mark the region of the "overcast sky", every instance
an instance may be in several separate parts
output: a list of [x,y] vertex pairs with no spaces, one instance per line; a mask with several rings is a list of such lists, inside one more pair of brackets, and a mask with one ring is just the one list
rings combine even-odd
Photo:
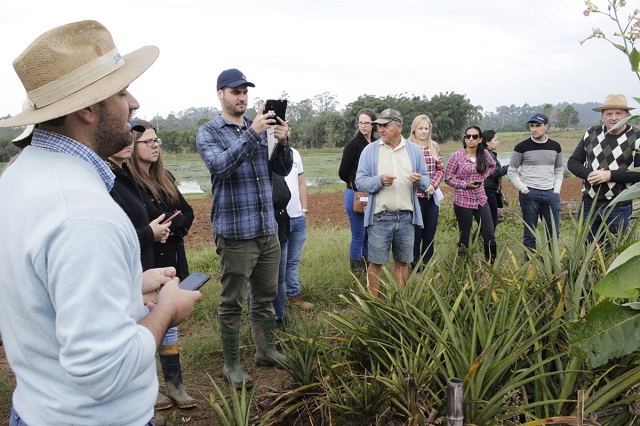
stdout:
[[[335,94],[342,107],[363,94],[380,96],[404,93],[428,96],[448,91],[466,95],[472,103],[490,112],[500,105],[603,101],[608,93],[625,93],[627,97],[640,96],[640,83],[631,72],[624,56],[602,40],[592,40],[582,46],[577,42],[590,34],[592,27],[601,27],[608,35],[614,31],[613,24],[600,15],[583,16],[584,2],[580,0],[539,0],[535,2],[520,0],[369,0],[365,1],[335,0],[165,0],[45,1],[20,0],[3,2],[0,6],[0,39],[3,43],[0,58],[0,115],[19,113],[25,96],[23,88],[12,67],[12,61],[41,33],[58,25],[82,19],[96,19],[109,28],[120,52],[124,54],[148,44],[158,45],[161,52],[158,61],[129,88],[140,103],[139,116],[149,118],[158,113],[163,116],[192,107],[219,106],[215,88],[216,76],[226,68],[238,68],[257,86],[249,92],[250,98],[274,98],[286,91],[294,102],[325,92]],[[627,9],[639,7],[640,0],[627,1]],[[604,7],[604,0],[593,0]]]

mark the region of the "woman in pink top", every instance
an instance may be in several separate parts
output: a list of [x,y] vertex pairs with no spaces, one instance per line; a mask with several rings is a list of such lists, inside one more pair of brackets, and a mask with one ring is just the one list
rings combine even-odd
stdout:
[[494,172],[496,165],[491,155],[484,148],[482,143],[482,130],[477,126],[470,126],[465,131],[463,143],[463,148],[455,152],[450,157],[446,169],[444,179],[447,184],[455,189],[453,199],[454,209],[459,229],[459,240],[458,245],[459,249],[466,250],[468,247],[471,230],[474,219],[479,223],[483,240],[485,259],[493,265],[496,255],[496,245],[493,222],[483,185],[484,180]]

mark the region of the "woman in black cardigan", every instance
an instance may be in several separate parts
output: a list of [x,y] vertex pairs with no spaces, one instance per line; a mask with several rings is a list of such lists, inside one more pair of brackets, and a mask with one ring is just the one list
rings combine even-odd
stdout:
[[484,146],[493,157],[496,164],[496,169],[484,182],[485,193],[486,193],[488,200],[487,202],[490,209],[495,229],[499,221],[498,208],[502,208],[501,182],[501,178],[507,174],[509,164],[502,166],[498,160],[497,155],[497,151],[500,142],[497,133],[493,130],[487,130],[482,133],[482,143]]
[[360,156],[365,147],[374,140],[374,134],[376,131],[376,125],[371,123],[377,119],[377,115],[372,109],[364,108],[359,111],[357,115],[357,123],[358,131],[355,137],[346,144],[339,169],[339,176],[346,184],[346,188],[344,197],[345,209],[348,216],[351,230],[350,257],[350,265],[353,272],[363,275],[366,270],[366,261],[368,254],[368,242],[366,229],[364,225],[364,215],[356,213],[353,209],[354,199],[354,193],[358,190],[355,184],[356,173]]
[[[183,239],[187,234],[194,218],[193,211],[178,189],[172,174],[164,168],[160,152],[161,140],[157,136],[155,128],[147,121],[137,119],[132,121],[144,127],[144,132],[134,131],[135,141],[132,156],[128,163],[135,179],[144,189],[152,202],[148,207],[150,211],[162,211],[167,219],[179,210],[181,213],[174,217],[169,224],[170,233],[165,244],[154,244],[154,267],[174,266],[176,270],[176,275],[182,280],[186,278],[189,273]],[[197,401],[186,393],[182,380],[182,371],[180,361],[177,327],[173,327],[167,331],[158,351],[167,389],[167,395],[180,408],[191,408],[197,405]],[[158,410],[161,404],[157,401]],[[165,403],[164,408],[168,408]]]

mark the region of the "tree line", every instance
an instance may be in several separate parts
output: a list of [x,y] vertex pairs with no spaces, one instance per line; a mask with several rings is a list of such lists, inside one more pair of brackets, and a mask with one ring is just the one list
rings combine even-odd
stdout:
[[[406,93],[384,96],[362,95],[340,110],[336,95],[326,92],[298,102],[291,101],[284,91],[279,98],[288,100],[287,119],[292,132],[292,144],[299,148],[342,148],[356,133],[356,115],[359,110],[366,107],[378,112],[390,108],[400,111],[404,118],[403,136],[408,137],[413,118],[420,114],[427,114],[433,122],[433,138],[440,143],[460,139],[465,127],[471,124],[478,124],[484,129],[494,129],[498,131],[525,131],[527,122],[534,113],[543,112],[548,116],[553,127],[564,129],[580,126],[586,127],[599,121],[599,114],[591,110],[597,103],[544,105],[500,106],[493,112],[484,112],[482,106],[474,106],[466,96],[453,92],[440,93],[430,98]],[[163,141],[163,150],[172,153],[196,153],[196,132],[198,127],[210,120],[220,112],[216,107],[193,107],[176,113],[172,112],[165,117],[155,116],[148,120],[156,126],[159,136]],[[19,151],[9,142],[21,132],[22,128],[0,129],[0,162],[6,162]],[[255,99],[254,104],[249,107],[246,114],[249,118],[253,118],[263,99]]]

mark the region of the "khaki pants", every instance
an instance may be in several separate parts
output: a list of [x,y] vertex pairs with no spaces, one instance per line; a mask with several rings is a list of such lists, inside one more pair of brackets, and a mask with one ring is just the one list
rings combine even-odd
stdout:
[[280,245],[276,234],[247,240],[229,240],[220,236],[216,236],[216,251],[220,258],[222,292],[218,312],[220,326],[235,329],[240,327],[242,311],[246,294],[248,281],[252,294],[250,310],[251,319],[265,319],[274,318],[272,303],[277,294],[278,277],[280,257]]

